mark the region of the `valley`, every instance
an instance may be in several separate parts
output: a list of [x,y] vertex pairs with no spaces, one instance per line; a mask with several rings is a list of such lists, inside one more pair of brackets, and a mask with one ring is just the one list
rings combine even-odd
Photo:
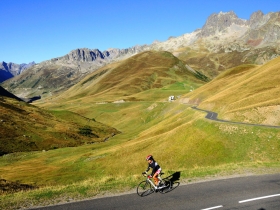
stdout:
[[[141,172],[146,166],[144,158],[148,154],[153,154],[161,164],[166,174],[171,174],[180,170],[182,183],[210,177],[247,174],[274,173],[279,171],[279,129],[238,125],[208,121],[204,118],[205,114],[199,111],[195,111],[191,107],[199,101],[201,108],[210,108],[209,103],[220,103],[218,107],[223,109],[212,109],[222,114],[227,113],[224,105],[228,103],[225,99],[236,101],[240,100],[240,94],[230,94],[230,87],[236,90],[244,84],[236,82],[241,78],[256,78],[259,72],[266,72],[266,76],[260,75],[264,80],[269,79],[270,83],[265,83],[273,86],[273,79],[277,80],[276,75],[270,77],[280,64],[278,58],[262,66],[242,66],[230,69],[209,83],[196,87],[195,91],[190,91],[190,87],[199,84],[194,76],[192,80],[185,80],[157,88],[140,91],[127,96],[124,101],[117,102],[117,97],[112,99],[113,91],[102,95],[95,94],[82,96],[83,89],[88,87],[77,84],[77,93],[73,86],[72,94],[57,98],[55,103],[47,100],[43,102],[38,101],[35,107],[42,107],[46,110],[50,109],[58,113],[67,110],[85,117],[115,128],[120,133],[104,142],[76,147],[69,147],[52,150],[17,153],[8,154],[1,157],[0,166],[5,172],[5,180],[19,180],[23,183],[38,186],[39,189],[24,193],[15,200],[4,195],[6,201],[10,203],[21,201],[21,206],[28,205],[25,201],[32,200],[33,205],[40,203],[48,204],[59,201],[65,201],[69,198],[81,199],[99,195],[106,192],[117,193],[135,188],[141,176]],[[253,113],[261,109],[260,104],[266,104],[267,99],[251,95],[250,106],[244,103],[243,107],[239,105],[237,110],[233,109],[230,116],[239,116],[239,110],[249,113]],[[250,95],[250,91],[254,92],[258,82],[248,82],[246,93]],[[169,103],[167,98],[172,92],[176,97],[175,101]],[[243,122],[250,121],[249,115],[243,115]],[[270,101],[270,106],[277,108],[277,102]],[[118,94],[122,89],[122,85],[114,91]],[[265,122],[265,119],[258,118],[259,122]],[[32,198],[34,193],[38,195],[36,199]],[[81,84],[89,80],[92,76],[88,77]],[[128,101],[130,97],[138,100]],[[48,199],[44,196],[50,193]],[[231,120],[241,119],[232,117]],[[280,125],[274,121],[273,125]],[[224,99],[226,89],[228,91]],[[109,85],[108,89],[113,90]]]
[[[21,191],[11,187],[1,188],[0,209],[29,208],[33,206],[54,204],[93,198],[100,196],[129,192],[135,189],[147,164],[144,157],[151,153],[162,167],[166,176],[180,171],[182,183],[190,183],[199,180],[230,176],[244,176],[250,174],[280,173],[280,130],[272,127],[249,126],[244,123],[280,126],[280,59],[278,55],[279,39],[273,49],[266,41],[265,36],[271,35],[270,30],[263,36],[263,42],[253,42],[250,24],[259,30],[264,30],[263,26],[254,21],[257,17],[269,20],[266,29],[273,27],[279,13],[273,13],[266,16],[258,12],[251,16],[251,22],[241,21],[232,13],[220,13],[212,16],[202,29],[185,36],[170,39],[165,42],[130,50],[128,54],[123,55],[124,51],[110,51],[120,56],[107,63],[102,59],[106,57],[99,51],[92,57],[83,57],[81,51],[75,50],[65,56],[35,65],[21,74],[1,84],[6,89],[0,89],[0,112],[1,138],[0,155],[1,185],[5,182],[19,186],[27,185],[33,190]],[[243,122],[244,124],[233,124],[205,119],[205,113],[192,108],[193,106],[218,113],[220,118],[229,121]],[[233,28],[238,28],[240,34],[236,35],[235,45],[229,43],[222,45],[232,33]],[[20,96],[29,97],[41,95],[40,99],[29,104],[21,100]],[[216,20],[230,20],[228,25],[214,25],[219,31],[211,30]],[[256,48],[248,48],[249,44],[261,44]],[[175,96],[175,101],[169,101],[168,96]],[[99,63],[96,67],[92,58],[96,58]],[[84,48],[82,52],[90,52]]]

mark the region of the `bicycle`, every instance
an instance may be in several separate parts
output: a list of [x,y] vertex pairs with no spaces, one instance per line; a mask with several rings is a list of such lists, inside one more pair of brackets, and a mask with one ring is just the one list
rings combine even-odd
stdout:
[[143,173],[142,175],[147,178],[146,179],[146,180],[139,183],[138,187],[137,188],[137,194],[142,197],[146,196],[154,192],[159,192],[163,194],[168,192],[172,190],[171,182],[169,180],[163,179],[160,177],[165,173],[160,173],[158,176],[159,181],[160,179],[160,183],[161,185],[159,187],[155,186],[155,185],[151,179],[152,177],[151,175],[147,175],[147,173]]

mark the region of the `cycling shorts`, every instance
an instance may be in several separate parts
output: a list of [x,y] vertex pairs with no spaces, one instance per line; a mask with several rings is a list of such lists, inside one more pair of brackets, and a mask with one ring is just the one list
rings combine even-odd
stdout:
[[159,175],[161,172],[161,168],[159,169],[154,173],[157,175]]

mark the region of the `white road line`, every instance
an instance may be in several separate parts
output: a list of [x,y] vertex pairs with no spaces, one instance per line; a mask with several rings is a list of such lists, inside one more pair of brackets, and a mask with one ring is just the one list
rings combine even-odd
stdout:
[[243,203],[257,200],[269,198],[273,197],[280,196],[280,194],[273,194],[275,195],[271,195],[260,197],[250,199],[241,201],[239,201],[239,203]]
[[221,205],[219,206],[217,206],[203,209],[201,210],[210,210],[220,208],[224,206]]

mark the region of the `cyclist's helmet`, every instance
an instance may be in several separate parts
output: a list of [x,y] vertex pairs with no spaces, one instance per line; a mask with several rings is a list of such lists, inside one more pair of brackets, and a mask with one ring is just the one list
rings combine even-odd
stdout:
[[153,160],[153,156],[152,155],[148,155],[146,158],[147,162],[149,160]]

